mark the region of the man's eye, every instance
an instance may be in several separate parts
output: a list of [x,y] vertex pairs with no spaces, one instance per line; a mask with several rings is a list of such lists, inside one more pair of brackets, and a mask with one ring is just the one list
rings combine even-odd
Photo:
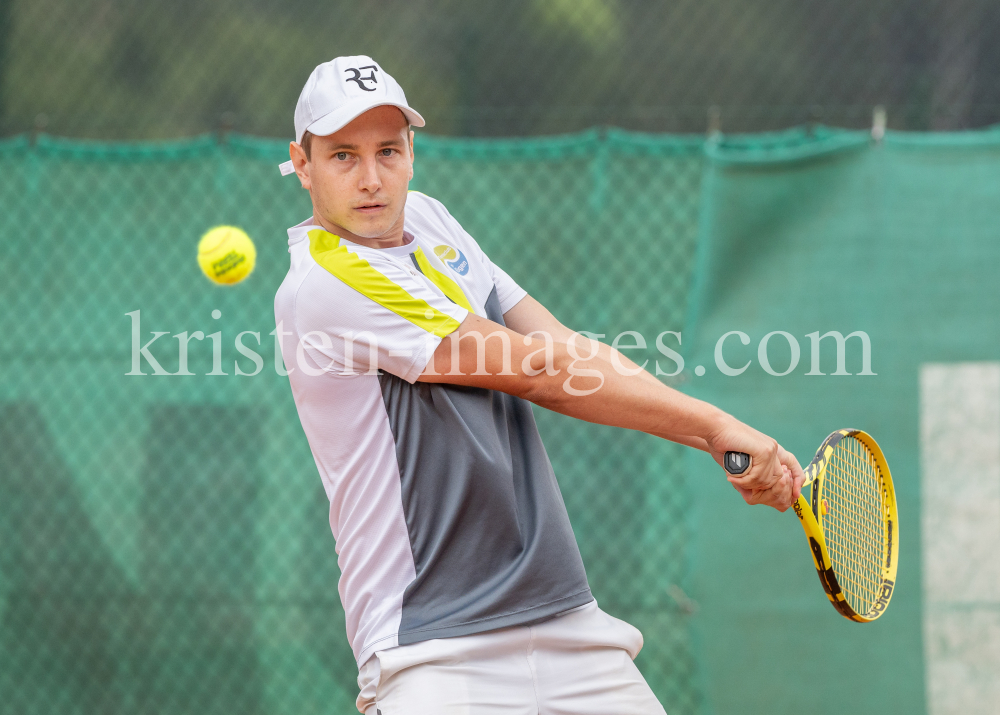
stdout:
[[346,152],[338,152],[335,156],[337,160],[344,161],[348,158],[348,156]]
[[382,150],[382,155],[387,157],[392,155],[394,150],[390,148],[386,148]]

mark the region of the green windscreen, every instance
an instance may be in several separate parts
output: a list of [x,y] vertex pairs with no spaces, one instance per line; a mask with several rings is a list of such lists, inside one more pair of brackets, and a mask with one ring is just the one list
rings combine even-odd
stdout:
[[[685,370],[705,366],[705,376],[691,378],[690,390],[776,438],[806,464],[829,432],[847,427],[864,429],[878,441],[891,468],[899,510],[899,562],[894,594],[886,614],[872,624],[854,624],[836,614],[821,590],[796,516],[747,508],[705,456],[690,454],[686,468],[696,530],[691,543],[692,591],[702,608],[692,624],[707,699],[717,713],[903,713],[988,712],[998,662],[989,650],[995,642],[996,593],[977,587],[994,535],[964,517],[951,525],[930,523],[922,491],[951,474],[922,472],[921,458],[936,441],[920,424],[920,375],[922,364],[997,361],[1000,355],[997,210],[1000,205],[1000,131],[936,135],[889,134],[877,144],[864,132],[829,132],[725,139],[708,145],[696,278],[686,327],[692,343]],[[934,581],[937,568],[927,550],[929,538],[963,544],[946,585]],[[978,452],[987,469],[996,464],[989,442],[1000,443],[998,435],[945,446],[953,456]],[[847,337],[840,366],[834,333],[868,335],[870,370],[865,367],[863,336]],[[728,331],[742,331],[750,340],[731,334],[721,345],[723,365],[747,371],[730,377],[717,366],[716,347]],[[936,600],[943,588],[968,595],[963,603]],[[975,495],[954,495],[975,516]],[[949,419],[960,418],[969,405],[958,404]],[[940,616],[949,621],[942,630],[933,626]]]
[[[796,517],[745,505],[708,456],[644,435],[580,422],[535,409],[575,529],[595,596],[603,609],[640,627],[646,641],[637,663],[670,715],[693,713],[922,713],[928,664],[922,572],[919,374],[922,363],[1000,360],[997,211],[1000,201],[1000,133],[889,135],[876,144],[865,134],[820,128],[769,135],[703,138],[604,131],[544,139],[487,141],[417,137],[414,188],[442,201],[496,262],[568,326],[601,334],[667,383],[708,400],[776,438],[805,462],[830,430],[857,426],[876,436],[893,470],[900,511],[900,564],[896,591],[887,614],[871,626],[848,623],[825,600]],[[0,715],[56,713],[354,713],[357,669],[347,643],[327,502],[274,349],[273,296],[289,265],[284,230],[310,216],[309,195],[277,170],[288,144],[239,136],[164,144],[93,144],[43,137],[0,142]],[[257,270],[239,286],[219,287],[204,279],[194,259],[199,236],[220,223],[243,227],[257,243]],[[867,334],[872,375],[865,375],[860,336],[848,338],[840,371],[834,337],[821,339],[815,370],[809,333]],[[186,375],[156,375],[146,353],[168,373],[180,372],[179,343],[190,340]],[[736,330],[721,345],[721,360],[744,373],[725,376],[715,355],[719,337]],[[217,341],[224,375],[210,375]],[[237,351],[237,338],[261,363]]]
[[[348,713],[355,710],[357,669],[347,642],[327,500],[294,408],[288,381],[275,371],[273,296],[289,265],[285,229],[310,216],[309,198],[294,177],[281,177],[276,165],[287,157],[287,143],[236,137],[220,145],[212,137],[165,145],[94,145],[42,137],[34,148],[21,138],[0,145],[0,440],[0,713]],[[622,331],[681,330],[696,238],[702,155],[700,140],[595,132],[550,140],[478,142],[417,137],[415,188],[443,201],[494,260],[568,325],[612,336]],[[680,449],[652,437],[599,428],[540,411],[539,418],[599,603],[648,634],[640,664],[658,693],[677,712],[693,712],[699,702],[686,612],[672,594],[687,590],[685,497]],[[219,223],[242,226],[257,242],[257,268],[243,284],[221,288],[204,279],[194,258],[200,234]],[[141,350],[155,333],[164,333],[145,349],[165,372],[179,372],[179,333],[189,338],[187,375],[158,375]],[[212,375],[214,333],[221,333],[223,375]],[[255,376],[255,363],[235,349],[238,336],[264,363]],[[145,375],[131,375],[135,354]]]

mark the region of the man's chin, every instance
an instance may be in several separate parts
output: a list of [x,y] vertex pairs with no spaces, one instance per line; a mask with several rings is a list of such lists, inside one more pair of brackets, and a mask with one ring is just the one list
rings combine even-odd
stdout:
[[344,227],[351,233],[357,237],[372,240],[387,239],[392,227],[372,226],[356,226],[352,227]]
[[345,221],[339,225],[357,237],[375,241],[382,239],[388,239],[390,235],[394,233],[400,221],[399,215],[389,216],[383,213],[366,217],[361,215],[353,215],[345,217]]

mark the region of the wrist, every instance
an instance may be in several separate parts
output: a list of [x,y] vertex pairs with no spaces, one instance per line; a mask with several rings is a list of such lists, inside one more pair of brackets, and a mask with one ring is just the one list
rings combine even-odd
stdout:
[[720,409],[712,405],[705,403],[708,408],[702,418],[700,426],[702,430],[698,436],[705,440],[711,450],[715,450],[715,444],[719,437],[729,429],[736,420],[732,416]]

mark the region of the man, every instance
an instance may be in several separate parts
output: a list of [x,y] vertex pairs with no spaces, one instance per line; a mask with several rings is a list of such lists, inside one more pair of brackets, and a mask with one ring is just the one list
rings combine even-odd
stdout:
[[637,629],[602,612],[594,602],[555,477],[535,427],[529,403],[593,422],[639,430],[707,451],[719,462],[727,449],[751,454],[753,466],[742,478],[729,477],[747,501],[785,510],[799,493],[803,475],[796,460],[773,441],[713,407],[669,389],[607,346],[576,336],[496,266],[438,201],[407,189],[413,174],[413,125],[425,125],[396,82],[368,56],[341,57],[317,67],[307,81],[295,110],[296,139],[282,173],[294,171],[312,199],[313,216],[288,231],[291,266],[274,302],[284,355],[296,406],[330,501],[330,519],[342,573],[339,588],[359,673],[358,709],[368,715],[491,713],[619,715],[664,712],[632,662],[643,642]]

